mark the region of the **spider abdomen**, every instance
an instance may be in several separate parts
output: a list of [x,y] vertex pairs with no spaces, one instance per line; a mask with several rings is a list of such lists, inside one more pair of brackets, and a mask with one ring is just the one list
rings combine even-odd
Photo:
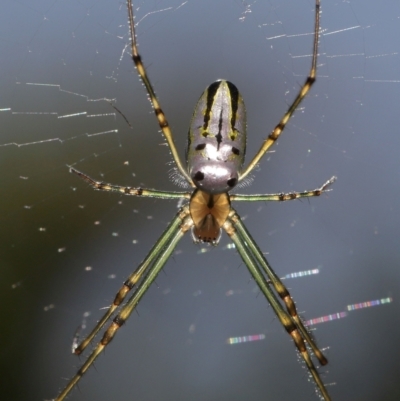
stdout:
[[196,106],[190,126],[187,153],[187,165],[189,174],[196,186],[204,192],[215,194],[227,192],[237,185],[244,160],[246,145],[246,114],[243,100],[237,88],[230,81],[220,80],[210,85],[202,94]]

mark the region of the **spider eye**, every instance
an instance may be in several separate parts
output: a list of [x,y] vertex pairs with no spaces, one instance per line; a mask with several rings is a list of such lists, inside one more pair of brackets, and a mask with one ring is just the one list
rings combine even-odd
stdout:
[[196,173],[193,178],[197,181],[202,181],[204,178],[204,173],[203,173],[200,171],[196,172]]
[[232,188],[237,184],[237,178],[232,178],[227,181],[227,185]]

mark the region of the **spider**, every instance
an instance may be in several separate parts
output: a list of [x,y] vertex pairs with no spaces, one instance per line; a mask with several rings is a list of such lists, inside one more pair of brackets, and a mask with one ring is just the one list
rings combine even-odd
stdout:
[[[231,205],[231,201],[283,201],[318,196],[327,191],[336,178],[332,177],[316,190],[292,193],[242,195],[230,194],[231,190],[251,172],[267,151],[275,142],[300,103],[309,91],[316,78],[318,46],[320,0],[315,1],[315,21],[312,60],[309,75],[295,99],[277,125],[263,142],[259,150],[247,166],[243,170],[246,142],[246,119],[244,102],[237,88],[230,81],[220,80],[212,83],[201,96],[194,111],[190,126],[186,156],[187,168],[182,164],[176,148],[171,130],[151,84],[137,47],[132,0],[127,0],[132,58],[140,79],[144,83],[161,130],[166,139],[178,171],[192,188],[192,192],[172,192],[120,186],[97,181],[72,167],[69,169],[97,190],[116,192],[127,195],[168,199],[178,199],[186,201],[136,270],[127,278],[110,307],[88,336],[74,350],[75,354],[80,355],[119,307],[119,312],[82,366],[59,394],[55,401],[63,401],[129,317],[173,252],[177,244],[187,231],[191,231],[194,242],[204,242],[217,246],[223,230],[228,234],[247,268],[283,326],[292,338],[320,394],[325,401],[329,401],[330,397],[312,360],[312,352],[322,366],[327,364],[327,360],[315,343],[297,313],[294,302],[287,289],[271,267],[258,246]],[[133,289],[133,293],[126,303],[122,305],[127,295]]]

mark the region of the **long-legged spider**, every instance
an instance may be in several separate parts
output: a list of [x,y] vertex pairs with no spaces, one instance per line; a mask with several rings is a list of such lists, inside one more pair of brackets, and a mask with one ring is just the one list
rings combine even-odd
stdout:
[[[321,396],[327,401],[330,397],[312,360],[312,352],[322,366],[327,360],[312,339],[297,313],[295,305],[287,289],[271,267],[260,249],[247,230],[236,211],[231,205],[231,201],[282,201],[322,195],[334,181],[334,176],[316,190],[283,194],[230,195],[230,191],[253,170],[266,152],[276,141],[296,109],[309,91],[316,78],[318,46],[320,0],[315,1],[315,22],[312,61],[309,75],[292,104],[277,125],[263,142],[259,150],[245,169],[242,169],[246,144],[246,120],[244,102],[237,88],[230,82],[222,80],[212,83],[201,96],[195,109],[190,126],[186,157],[187,167],[182,166],[169,125],[159,103],[138,52],[135,31],[132,1],[127,0],[132,58],[139,75],[145,86],[162,132],[165,137],[177,168],[180,173],[193,189],[191,192],[172,192],[119,186],[97,181],[71,167],[71,171],[98,190],[118,192],[127,195],[168,199],[182,199],[188,201],[180,209],[167,228],[138,267],[127,279],[117,294],[113,303],[92,331],[74,351],[79,355],[86,348],[120,305],[120,310],[86,361],[57,397],[57,401],[63,400],[70,392],[128,318],[171,255],[180,239],[190,230],[194,241],[217,245],[223,229],[233,241],[239,254],[281,323],[292,338]],[[131,289],[133,293],[125,305],[121,305]]]

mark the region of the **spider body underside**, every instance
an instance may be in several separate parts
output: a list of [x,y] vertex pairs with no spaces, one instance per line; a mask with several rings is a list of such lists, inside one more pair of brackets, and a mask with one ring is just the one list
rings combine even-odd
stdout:
[[[86,361],[57,397],[56,401],[64,400],[128,318],[173,252],[177,244],[187,231],[191,231],[194,241],[217,245],[223,229],[233,241],[240,256],[285,329],[292,338],[315,384],[317,392],[326,401],[331,399],[312,360],[312,352],[322,366],[328,361],[315,343],[298,315],[294,302],[287,289],[271,267],[260,249],[247,230],[231,203],[237,201],[283,201],[318,196],[325,192],[334,181],[334,176],[316,190],[291,193],[244,195],[228,193],[252,171],[266,152],[277,140],[293,113],[309,91],[316,78],[319,25],[320,1],[316,0],[314,37],[312,61],[309,75],[294,101],[274,129],[263,142],[259,150],[246,168],[242,168],[246,145],[246,114],[243,100],[236,86],[225,80],[216,81],[207,88],[199,99],[190,124],[188,146],[186,153],[187,169],[183,165],[178,154],[170,128],[149,79],[137,49],[132,0],[127,1],[129,19],[132,57],[139,76],[144,83],[160,127],[171,151],[176,166],[180,173],[193,189],[191,192],[172,192],[120,186],[97,181],[72,167],[69,169],[97,190],[118,192],[127,195],[168,199],[183,199],[188,201],[178,212],[146,257],[124,283],[108,310],[89,335],[75,349],[75,354],[81,354],[118,308],[119,311]],[[132,295],[122,307],[126,296],[132,290]]]

